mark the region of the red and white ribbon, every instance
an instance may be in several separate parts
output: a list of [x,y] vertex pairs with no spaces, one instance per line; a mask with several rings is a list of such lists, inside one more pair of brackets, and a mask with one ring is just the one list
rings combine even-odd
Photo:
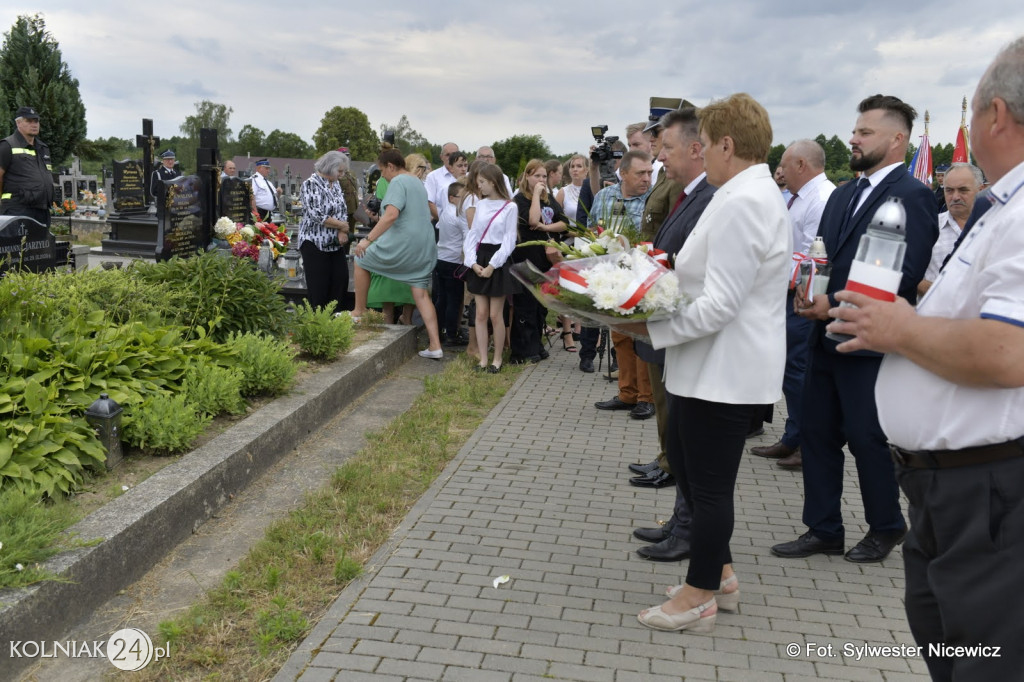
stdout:
[[790,289],[794,289],[799,282],[801,265],[806,262],[811,263],[805,289],[805,297],[808,302],[813,302],[813,280],[816,270],[815,265],[823,265],[827,264],[827,259],[817,258],[813,258],[800,252],[795,252],[792,257],[793,261],[796,263],[790,283]]
[[580,273],[574,269],[564,266],[559,268],[559,285],[563,288],[575,293],[581,294],[585,294],[589,286],[586,279]]

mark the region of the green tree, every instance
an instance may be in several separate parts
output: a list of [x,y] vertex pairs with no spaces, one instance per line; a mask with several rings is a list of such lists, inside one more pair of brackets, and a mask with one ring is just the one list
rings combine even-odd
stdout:
[[823,143],[826,155],[826,168],[834,169],[836,171],[849,171],[849,164],[851,157],[851,150],[836,134]]
[[266,136],[262,130],[246,123],[239,132],[235,148],[237,154],[247,154],[257,156],[265,156],[264,148]]
[[953,143],[948,143],[945,145],[937,144],[932,147],[932,151],[933,163],[935,167],[942,165],[947,165],[952,163],[953,154],[955,150]]
[[193,139],[198,143],[200,129],[205,128],[217,129],[218,133],[218,145],[223,148],[228,145],[232,132],[229,126],[229,119],[234,110],[226,105],[205,100],[195,103],[196,114],[185,118],[185,122],[180,125],[180,132],[187,137]]
[[289,158],[310,158],[314,155],[312,146],[296,134],[275,129],[266,138],[264,145],[264,155],[269,156]]
[[41,115],[41,138],[49,146],[54,166],[65,162],[75,148],[86,136],[85,108],[80,97],[78,80],[73,78],[67,64],[63,62],[58,43],[46,30],[43,18],[39,14],[32,16],[19,16],[12,28],[4,36],[4,41],[0,51],[0,138],[5,137],[13,131],[13,121],[16,110],[22,106],[33,106]]
[[111,169],[113,160],[122,160],[128,158],[138,158],[141,154],[133,141],[114,137],[82,140],[76,147],[73,153],[80,158],[82,171],[86,174],[99,174],[101,168]]
[[532,135],[514,135],[491,145],[496,157],[496,162],[510,178],[517,178],[522,172],[527,162],[531,159],[536,158],[544,160],[550,159],[553,155],[548,146],[539,134]]
[[772,173],[774,173],[776,168],[780,162],[782,156],[786,149],[786,145],[780,144],[771,147],[767,157],[767,163]]
[[313,137],[316,156],[344,146],[349,148],[352,159],[356,161],[374,161],[379,153],[380,140],[372,128],[366,115],[357,108],[336,106],[325,113],[320,125]]
[[411,128],[407,117],[404,113],[395,126],[381,125],[381,140],[389,129],[395,131],[395,146],[404,154],[418,152],[429,158],[432,150],[430,142],[417,131]]

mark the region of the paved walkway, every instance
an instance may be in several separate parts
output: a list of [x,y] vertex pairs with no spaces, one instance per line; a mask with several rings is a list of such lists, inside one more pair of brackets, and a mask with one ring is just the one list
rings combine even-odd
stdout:
[[[865,652],[862,647],[913,645],[904,613],[902,554],[899,548],[882,564],[863,566],[832,557],[785,560],[771,556],[769,546],[801,534],[801,475],[775,469],[771,461],[745,455],[739,474],[732,550],[742,589],[740,614],[721,614],[712,635],[653,632],[635,622],[638,610],[661,602],[664,587],[681,582],[686,564],[647,562],[633,553],[642,544],[630,535],[633,528],[669,518],[674,489],[648,490],[628,486],[626,463],[651,460],[656,444],[655,423],[633,421],[623,412],[596,411],[592,403],[615,394],[614,383],[576,369],[576,357],[555,346],[551,359],[526,371],[369,564],[366,575],[347,588],[275,678],[300,681],[417,680],[525,681],[558,679],[611,682],[673,680],[927,680],[922,659]],[[850,544],[867,532],[852,466],[848,466],[845,506]],[[748,444],[771,444],[782,428],[781,405],[768,433]],[[512,579],[496,589],[491,582],[500,574]]]

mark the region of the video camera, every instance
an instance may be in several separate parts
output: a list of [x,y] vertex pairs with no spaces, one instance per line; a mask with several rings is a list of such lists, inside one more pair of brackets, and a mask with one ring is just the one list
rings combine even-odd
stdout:
[[[598,125],[591,128],[592,134],[597,144],[590,155],[591,162],[599,165],[602,183],[607,182],[614,183],[619,181],[615,173],[615,161],[623,156],[622,151],[612,149],[612,144],[620,139],[616,136],[604,136],[608,129],[608,125]],[[602,188],[592,188],[595,193]]]

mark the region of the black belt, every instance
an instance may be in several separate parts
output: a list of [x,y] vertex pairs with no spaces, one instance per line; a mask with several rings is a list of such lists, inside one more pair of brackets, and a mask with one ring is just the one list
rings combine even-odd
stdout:
[[1015,458],[1024,457],[1024,438],[1002,443],[951,450],[911,451],[892,444],[889,447],[894,461],[902,467],[920,469],[941,469],[991,463]]

